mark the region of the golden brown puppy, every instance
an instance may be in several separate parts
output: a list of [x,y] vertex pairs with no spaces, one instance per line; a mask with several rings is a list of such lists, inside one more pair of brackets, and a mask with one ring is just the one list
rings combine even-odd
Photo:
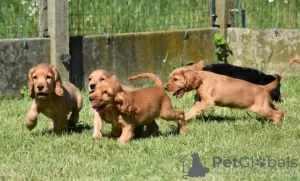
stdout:
[[192,119],[202,111],[212,107],[215,105],[225,107],[245,109],[254,112],[263,117],[270,118],[274,123],[278,123],[282,118],[284,112],[280,109],[275,107],[270,99],[269,92],[272,89],[276,87],[280,80],[280,76],[276,74],[276,79],[275,81],[263,86],[254,84],[241,80],[205,71],[196,71],[192,65],[176,69],[170,74],[170,79],[166,85],[166,90],[174,93],[173,95],[180,99],[184,94],[184,93],[195,89],[201,97],[201,102],[198,101],[190,110],[189,112],[185,114],[185,120]]
[[[114,120],[114,116],[115,108],[114,106],[108,106],[111,107],[105,110],[107,111],[98,111],[94,109],[92,109],[93,113],[93,133],[92,138],[94,139],[98,139],[102,138],[102,120],[103,120],[108,123],[112,123],[112,120]],[[105,80],[112,77],[116,78],[115,76],[111,76],[107,71],[103,70],[94,70],[89,76],[88,82],[89,80],[88,89],[90,94],[94,92],[96,88],[100,84]],[[130,86],[125,85],[121,85],[123,91],[130,91],[134,90],[134,88]],[[112,135],[114,136],[118,135],[113,132],[112,130]],[[101,115],[104,116],[106,117],[104,118],[102,118]]]
[[299,63],[300,63],[300,58],[291,58],[288,63],[289,67],[291,67],[294,62]]
[[102,120],[103,120],[108,123],[111,123],[112,125],[111,135],[115,137],[119,137],[121,134],[121,129],[119,126],[118,122],[119,110],[116,108],[114,100],[117,93],[123,91],[122,87],[119,81],[116,77],[112,76],[105,79],[100,82],[102,83],[98,83],[93,92],[90,94],[89,99],[92,105],[92,107],[94,111],[94,120],[93,139],[98,139],[102,138]]
[[180,110],[176,110],[172,107],[170,97],[166,93],[163,85],[160,79],[155,74],[149,73],[143,73],[130,77],[129,80],[133,80],[141,78],[149,78],[155,82],[156,86],[154,87],[148,87],[129,92],[121,92],[116,95],[115,99],[116,105],[122,113],[122,118],[119,119],[122,129],[122,133],[119,140],[121,143],[125,143],[129,141],[133,137],[134,133],[133,131],[136,126],[144,125],[148,125],[152,128],[151,132],[159,131],[157,125],[153,125],[153,120],[159,117],[166,120],[172,120],[177,122],[180,133],[186,133],[186,128],[184,122],[184,112]]
[[[115,104],[115,96],[120,92],[124,92],[124,91],[119,81],[116,77],[112,76],[104,80],[96,86],[95,90],[91,93],[89,98],[91,102],[92,106],[94,110],[94,122],[93,139],[100,139],[102,136],[102,120],[103,120],[108,123],[111,123],[112,125],[111,135],[115,137],[119,137],[120,136],[122,131],[121,126],[118,122],[120,114],[120,112],[117,108]],[[155,128],[152,127],[158,127],[155,122],[156,121],[152,121],[152,123],[148,125],[147,126],[147,130],[151,130]]]
[[[104,80],[108,78],[112,77],[109,73],[104,70],[94,70],[89,76],[88,82],[89,80],[88,89],[91,94],[94,90],[95,90],[96,86]],[[126,85],[121,85],[123,90],[126,91],[131,91],[135,89],[136,88]]]
[[[49,118],[52,119],[53,125],[53,129],[54,133],[60,134],[68,126],[75,126],[78,121],[79,117],[79,113],[82,107],[82,98],[79,90],[72,84],[67,82],[63,83],[62,82],[59,74],[55,67],[51,66],[52,65],[42,63],[34,67],[29,70],[29,89],[30,97],[34,99],[34,101],[30,109],[27,114],[24,124],[31,131],[37,124],[37,117],[39,113],[42,113]],[[68,120],[67,116],[71,111],[72,113],[69,120]]]

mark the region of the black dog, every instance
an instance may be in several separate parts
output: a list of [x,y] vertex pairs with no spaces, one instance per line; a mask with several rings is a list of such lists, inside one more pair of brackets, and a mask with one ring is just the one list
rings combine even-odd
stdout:
[[[242,67],[236,66],[229,64],[212,64],[204,67],[203,70],[219,74],[228,76],[230,77],[239,79],[247,81],[254,84],[261,85],[265,85],[270,83],[274,81],[275,77],[272,75],[268,75],[262,72],[252,68]],[[281,98],[280,85],[279,83],[278,86],[275,88],[271,90],[270,95],[272,100],[277,102],[281,102]],[[201,99],[200,97],[197,93],[194,97],[195,102],[196,101],[200,101]],[[190,64],[187,65],[191,65],[191,62]]]

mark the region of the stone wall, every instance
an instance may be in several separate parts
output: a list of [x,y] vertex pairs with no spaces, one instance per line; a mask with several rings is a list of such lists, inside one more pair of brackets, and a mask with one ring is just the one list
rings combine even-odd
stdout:
[[0,40],[0,97],[16,97],[21,96],[19,92],[22,87],[27,84],[28,78],[28,70],[33,66],[39,63],[44,62],[49,63],[50,54],[50,43],[49,39],[43,38],[37,38],[35,39],[14,39]]
[[127,82],[127,78],[132,75],[143,72],[151,72],[157,74],[165,81],[171,69],[170,65],[175,64],[179,65],[182,63],[184,64],[191,61],[195,62],[201,59],[211,60],[215,59],[214,40],[213,36],[217,29],[210,28],[206,29],[193,29],[188,31],[188,36],[185,40],[185,31],[167,31],[143,33],[136,33],[116,35],[111,35],[107,41],[106,36],[87,36],[83,37],[83,60],[84,84],[86,88],[88,75],[95,69],[104,69],[117,76],[123,82]]
[[252,67],[265,72],[273,74],[276,73],[282,74],[283,76],[294,75],[299,75],[300,65],[295,63],[292,68],[288,68],[287,63],[290,58],[295,57],[300,57],[300,30],[284,29],[280,29],[276,31],[272,29],[248,29],[232,28],[228,28],[228,33],[227,40],[229,44],[230,48],[233,52],[233,56],[229,56],[229,63],[235,64],[235,65]]

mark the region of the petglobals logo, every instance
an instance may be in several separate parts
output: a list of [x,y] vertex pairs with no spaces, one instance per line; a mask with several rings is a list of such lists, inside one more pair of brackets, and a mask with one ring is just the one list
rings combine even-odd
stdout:
[[298,160],[293,158],[289,156],[282,158],[274,158],[270,156],[260,157],[257,158],[253,156],[252,157],[246,156],[241,157],[223,158],[218,156],[214,156],[213,159],[213,166],[214,168],[219,167],[231,168],[235,167],[244,168],[254,167],[267,168],[276,168],[274,167],[281,168],[294,168],[298,167]]

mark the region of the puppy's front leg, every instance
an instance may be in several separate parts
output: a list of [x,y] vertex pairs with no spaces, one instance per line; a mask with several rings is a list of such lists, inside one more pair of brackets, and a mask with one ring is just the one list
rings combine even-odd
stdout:
[[38,112],[36,103],[34,102],[31,106],[31,107],[27,114],[25,119],[24,124],[28,130],[32,130],[37,124],[37,120]]
[[[131,124],[130,124],[123,122],[122,124],[121,122],[122,126],[122,132],[120,138],[118,140],[119,143],[124,143],[122,144],[126,143],[131,140],[134,136],[134,126]],[[120,121],[118,122],[120,123]]]
[[94,116],[93,123],[93,133],[92,138],[96,140],[99,139],[103,138],[102,137],[102,121],[100,115],[97,111],[93,109],[93,118]]
[[213,106],[213,104],[209,103],[208,102],[203,100],[204,101],[199,102],[195,102],[197,103],[191,108],[189,112],[185,114],[185,119],[186,121],[192,119],[193,119],[202,112],[202,111],[207,109]]
[[61,117],[54,119],[56,120],[52,120],[53,122],[53,132],[58,135],[60,135],[64,132],[62,131],[65,131],[67,127],[67,116],[65,115],[63,116],[59,116]]

